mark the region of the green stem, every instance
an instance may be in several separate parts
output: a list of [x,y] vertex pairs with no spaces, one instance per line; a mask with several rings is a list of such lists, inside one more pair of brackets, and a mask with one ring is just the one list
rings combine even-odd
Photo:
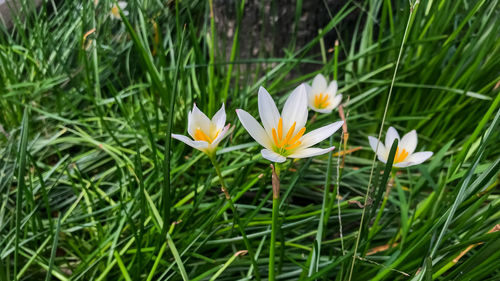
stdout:
[[208,155],[215,169],[219,179],[220,185],[221,183],[221,188],[225,195],[225,197],[233,213],[234,223],[240,231],[245,245],[248,251],[251,262],[253,266],[256,279],[260,281],[260,276],[258,272],[258,266],[255,260],[255,253],[245,233],[243,225],[241,225],[238,214],[235,207],[227,188],[222,175],[220,167],[216,160],[215,153],[211,154],[213,155]]
[[279,197],[280,184],[279,180],[280,166],[276,162],[274,168],[271,164],[273,171],[272,179],[273,195],[272,218],[271,239],[270,243],[269,258],[269,274],[268,281],[275,281],[275,257],[276,239],[276,235],[279,227],[278,223],[279,215],[279,204],[280,206]]

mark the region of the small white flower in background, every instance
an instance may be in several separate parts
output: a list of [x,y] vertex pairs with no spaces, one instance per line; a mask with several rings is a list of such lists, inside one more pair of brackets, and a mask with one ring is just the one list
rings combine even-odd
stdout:
[[122,10],[124,15],[128,15],[128,11],[124,10],[127,6],[127,2],[123,1],[118,1],[117,4],[118,5],[114,4],[111,9],[110,14],[113,19],[121,19],[119,11],[120,8]]
[[334,147],[323,149],[310,147],[333,135],[342,125],[344,121],[339,121],[312,131],[304,135],[306,130],[305,126],[308,116],[306,87],[303,83],[293,91],[286,101],[281,114],[279,112],[274,101],[268,92],[261,86],[258,93],[258,108],[263,127],[259,124],[257,120],[244,110],[240,109],[236,110],[239,119],[244,127],[252,137],[261,145],[266,148],[261,151],[263,157],[271,161],[280,163],[285,162],[287,157],[292,158],[305,158],[324,154],[330,152]]
[[[417,145],[417,132],[413,130],[406,134],[400,139],[399,135],[395,128],[389,126],[385,140],[385,145],[378,141],[377,138],[370,136],[368,137],[371,148],[377,153],[378,159],[384,163],[386,163],[390,150],[395,139],[398,139],[398,145],[393,163],[393,166],[398,167],[406,167],[420,164],[430,158],[433,154],[433,152],[427,151],[414,153]],[[377,144],[378,142],[378,151],[376,151]]]
[[342,95],[337,93],[338,89],[338,85],[335,80],[331,81],[328,86],[326,79],[322,74],[317,74],[314,79],[313,78],[312,87],[306,84],[308,95],[308,101],[309,107],[313,110],[317,112],[324,113],[330,113],[334,109],[338,107],[342,100]]
[[191,139],[184,135],[172,134],[172,138],[182,141],[188,145],[201,151],[211,156],[215,151],[219,143],[228,133],[231,124],[225,126],[226,118],[225,108],[223,103],[220,110],[215,114],[211,120],[202,112],[197,107],[195,103],[193,110],[188,113],[188,134],[194,139]]

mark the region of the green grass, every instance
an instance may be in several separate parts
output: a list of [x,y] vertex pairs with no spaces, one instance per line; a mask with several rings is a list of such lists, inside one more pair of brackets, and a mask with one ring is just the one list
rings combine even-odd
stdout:
[[[15,17],[12,30],[0,24],[0,280],[268,280],[271,236],[275,237],[275,280],[499,280],[500,231],[490,231],[500,223],[499,173],[500,169],[499,102],[500,30],[499,1],[419,1],[410,18],[410,2],[385,0],[347,1],[334,7],[330,1],[319,1],[316,8],[327,20],[315,31],[300,21],[312,16],[309,3],[300,0],[285,8],[279,1],[257,1],[257,13],[249,13],[256,3],[248,1],[231,1],[231,8],[221,6],[222,1],[129,1],[127,18],[110,20],[108,13],[113,1],[101,0],[96,8],[92,1],[45,1],[39,9],[22,0],[22,17]],[[339,40],[338,78],[347,116],[348,132],[347,149],[363,147],[344,158],[323,156],[283,164],[280,174],[281,186],[279,204],[273,204],[270,163],[260,156],[260,148],[239,123],[234,109],[243,108],[256,116],[258,86],[266,87],[280,106],[294,87],[309,81],[319,72],[332,78],[335,70],[334,40]],[[229,122],[236,128],[222,143],[216,157],[232,199],[229,203],[220,189],[219,176],[207,156],[169,137],[171,132],[186,133],[187,114],[194,102],[211,117],[224,101]],[[416,128],[419,135],[418,150],[433,150],[434,156],[424,164],[399,170],[393,182],[390,178],[390,168],[374,160],[366,136],[385,132],[389,124],[404,133]],[[283,30],[273,20],[291,7],[286,43],[271,40]],[[319,115],[308,130],[339,120],[336,111],[331,115]],[[262,23],[255,36],[244,24],[257,15]],[[234,23],[231,38],[220,18],[225,10]],[[340,132],[330,140],[340,150],[344,147]],[[394,186],[384,199],[388,181]],[[408,32],[403,46],[403,36],[408,22]],[[304,31],[311,38],[303,42]],[[401,48],[399,67],[395,69]]]

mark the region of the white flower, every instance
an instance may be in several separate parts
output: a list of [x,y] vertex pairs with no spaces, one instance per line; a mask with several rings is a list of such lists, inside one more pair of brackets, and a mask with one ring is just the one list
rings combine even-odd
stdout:
[[[384,163],[386,163],[390,150],[395,139],[398,139],[398,145],[393,163],[393,166],[398,167],[406,167],[420,164],[425,161],[433,155],[433,152],[427,151],[414,153],[417,145],[417,132],[413,130],[406,134],[400,139],[399,135],[395,128],[389,127],[386,135],[385,146],[374,137],[368,137],[371,148],[377,153],[378,159]],[[377,144],[378,142],[378,150],[376,151]]]
[[316,112],[325,113],[330,113],[334,109],[338,107],[342,100],[342,95],[337,93],[338,89],[338,85],[335,80],[331,81],[328,86],[325,77],[321,74],[317,74],[312,83],[312,87],[307,84],[308,99],[308,103],[310,108]]
[[195,103],[193,110],[188,113],[188,128],[187,130],[189,134],[193,139],[191,139],[183,135],[172,134],[172,137],[185,143],[190,146],[199,150],[209,155],[213,154],[221,140],[227,135],[231,124],[226,125],[225,127],[226,117],[225,109],[223,104],[218,112],[213,116],[211,120],[202,112],[197,107]]
[[127,2],[123,1],[119,1],[118,0],[117,5],[113,5],[111,9],[110,14],[113,19],[121,19],[121,17],[119,12],[120,8],[122,10],[124,15],[128,15],[128,11],[124,10],[127,6],[128,5]]
[[263,157],[271,161],[281,163],[285,161],[287,157],[292,158],[305,158],[320,155],[328,152],[334,149],[334,147],[323,149],[310,147],[329,137],[342,126],[343,121],[339,121],[312,131],[304,135],[306,130],[305,125],[308,117],[306,85],[302,84],[293,91],[286,101],[281,114],[281,116],[272,98],[264,88],[260,87],[258,94],[258,108],[263,127],[258,122],[255,118],[245,111],[240,109],[236,110],[239,119],[250,135],[260,144],[266,148],[261,151]]

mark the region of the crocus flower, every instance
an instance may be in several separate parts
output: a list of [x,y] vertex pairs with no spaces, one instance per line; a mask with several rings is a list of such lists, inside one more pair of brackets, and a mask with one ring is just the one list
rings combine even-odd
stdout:
[[118,5],[114,4],[111,9],[110,14],[113,19],[121,19],[120,13],[119,12],[119,8],[122,10],[124,15],[128,15],[128,11],[124,10],[127,6],[127,2],[123,1],[118,1],[117,4]]
[[279,112],[270,94],[261,86],[258,93],[258,107],[260,116],[263,126],[260,125],[255,118],[241,108],[236,111],[240,121],[249,134],[261,145],[265,148],[261,152],[262,156],[271,161],[281,163],[285,161],[287,157],[292,158],[305,158],[324,154],[334,149],[334,147],[323,149],[310,147],[329,137],[342,126],[343,122],[342,120],[304,134],[306,130],[305,126],[308,116],[306,87],[303,83],[293,91],[286,101],[281,114]]
[[[368,137],[371,148],[376,152],[378,159],[384,163],[386,163],[390,150],[395,139],[398,139],[398,145],[393,163],[393,167],[406,167],[420,164],[425,161],[433,155],[433,152],[427,151],[414,153],[417,145],[417,132],[413,130],[406,134],[400,139],[399,135],[395,128],[389,126],[385,140],[385,145],[378,141],[377,138],[370,136]],[[377,148],[377,142],[378,144],[378,151]]]
[[211,120],[202,112],[197,107],[195,103],[192,111],[188,112],[188,126],[187,130],[192,139],[188,138],[187,136],[176,134],[172,134],[172,137],[185,143],[190,146],[203,152],[210,156],[214,153],[219,143],[227,134],[231,125],[229,124],[225,126],[226,118],[224,103],[218,112],[213,116]]
[[338,85],[335,80],[331,81],[328,86],[326,79],[322,74],[319,74],[314,77],[312,84],[312,87],[307,84],[308,99],[308,103],[310,108],[315,111],[321,113],[330,113],[334,109],[338,107],[341,102],[342,98],[342,94],[337,94],[338,89]]

